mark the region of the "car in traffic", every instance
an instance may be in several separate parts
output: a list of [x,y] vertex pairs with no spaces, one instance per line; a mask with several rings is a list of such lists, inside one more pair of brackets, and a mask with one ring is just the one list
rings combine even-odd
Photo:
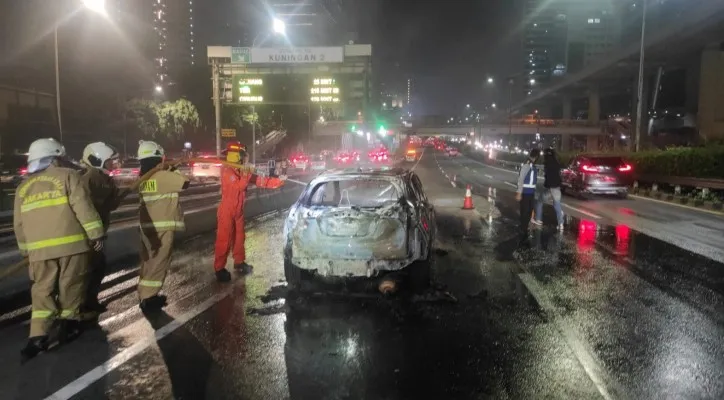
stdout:
[[140,161],[136,159],[127,159],[122,161],[120,167],[109,172],[109,174],[118,185],[125,186],[129,185],[140,177],[140,167],[141,169]]
[[0,182],[13,185],[20,183],[27,174],[27,155],[13,154],[11,155],[6,155],[0,158]]
[[310,162],[309,157],[303,154],[296,154],[290,158],[290,163],[293,169],[300,169],[305,171],[309,169],[310,165]]
[[573,158],[568,166],[561,171],[561,187],[563,192],[574,193],[584,198],[591,195],[615,195],[621,198],[626,198],[628,194],[628,188],[633,182],[633,166],[620,157],[600,155],[578,155]]
[[436,230],[434,208],[424,192],[421,181],[414,172],[399,168],[384,171],[349,168],[345,170],[327,172],[319,175],[308,184],[295,204],[291,207],[284,225],[284,272],[290,288],[303,290],[303,282],[329,278],[375,277],[393,271],[406,270],[429,283],[429,261]]
[[354,152],[345,151],[341,151],[334,157],[334,161],[336,165],[342,167],[356,164],[359,160],[359,155]]
[[[194,181],[202,182],[213,181],[220,181],[222,163],[220,163],[216,157],[211,155],[204,155],[196,158],[198,159],[190,164],[191,170],[191,176]],[[207,158],[210,161],[200,161]]]
[[417,161],[418,157],[417,151],[414,149],[408,149],[405,154],[405,161],[408,162],[413,162]]
[[450,157],[456,157],[460,155],[459,151],[457,148],[450,146],[446,148],[446,154]]

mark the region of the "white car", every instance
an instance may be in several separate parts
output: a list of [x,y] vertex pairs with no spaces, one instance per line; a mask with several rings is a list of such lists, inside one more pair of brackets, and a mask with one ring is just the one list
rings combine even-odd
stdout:
[[204,162],[196,161],[191,164],[191,170],[192,178],[197,181],[203,182],[208,181],[219,181],[221,176],[221,170],[222,164],[214,159],[210,159],[209,162]]
[[451,157],[455,157],[459,156],[460,153],[459,153],[458,149],[457,149],[453,147],[448,147],[446,150],[448,156]]
[[411,268],[409,273],[423,279],[419,282],[429,283],[429,260],[435,233],[435,212],[424,193],[419,179],[414,172],[402,169],[360,171],[359,167],[323,173],[309,183],[295,204],[291,207],[284,226],[284,266],[286,279],[290,288],[304,290],[302,283],[314,279],[360,277],[372,277],[388,272]]

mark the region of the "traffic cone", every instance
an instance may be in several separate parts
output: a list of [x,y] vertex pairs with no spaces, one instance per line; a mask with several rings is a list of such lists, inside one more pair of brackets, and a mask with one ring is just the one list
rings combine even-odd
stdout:
[[472,209],[474,209],[471,191],[471,186],[467,184],[466,188],[466,192],[464,200],[463,209],[467,210]]

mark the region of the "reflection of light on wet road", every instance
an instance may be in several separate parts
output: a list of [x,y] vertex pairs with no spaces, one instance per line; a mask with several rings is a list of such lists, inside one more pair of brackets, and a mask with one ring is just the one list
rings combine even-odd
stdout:
[[596,237],[597,227],[595,222],[588,220],[581,220],[578,227],[577,254],[579,273],[581,273],[585,270],[591,269],[593,266],[593,249]]
[[620,224],[615,226],[615,231],[616,241],[615,254],[618,256],[624,257],[628,256],[629,251],[630,237],[631,239],[630,228],[626,225]]

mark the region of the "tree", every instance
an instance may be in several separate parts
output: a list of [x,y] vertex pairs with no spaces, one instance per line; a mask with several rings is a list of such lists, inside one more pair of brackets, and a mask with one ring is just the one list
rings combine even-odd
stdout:
[[125,110],[125,118],[129,126],[134,127],[141,138],[148,138],[155,139],[159,131],[159,119],[157,110],[158,106],[155,102],[143,99],[132,99],[126,103]]
[[195,106],[186,99],[182,98],[174,102],[164,102],[157,108],[157,112],[159,121],[159,129],[162,137],[172,141],[183,139],[188,130],[196,128],[200,126],[199,114]]
[[135,128],[140,138],[152,139],[163,142],[172,142],[183,139],[188,130],[192,130],[200,126],[199,114],[195,106],[189,101],[183,98],[173,102],[165,102],[161,103],[143,99],[133,99],[126,103],[125,115],[128,125]]

